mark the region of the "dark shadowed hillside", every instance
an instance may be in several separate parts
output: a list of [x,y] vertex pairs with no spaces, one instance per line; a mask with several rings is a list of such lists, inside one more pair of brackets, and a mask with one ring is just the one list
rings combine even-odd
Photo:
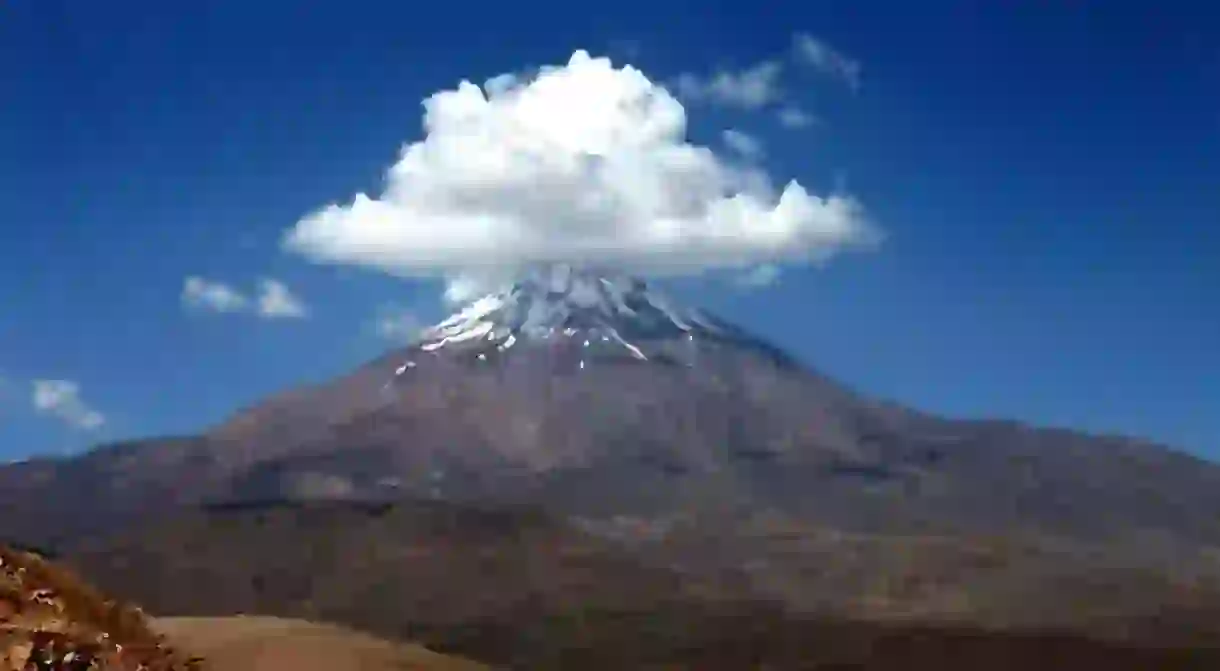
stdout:
[[[968,624],[969,616],[935,625],[939,618],[912,618],[878,603],[858,617],[795,611],[750,590],[747,581],[721,576],[715,580],[669,569],[529,509],[482,509],[423,502],[393,504],[250,504],[201,510],[169,523],[112,539],[95,539],[65,550],[66,557],[101,585],[143,600],[153,612],[186,615],[267,614],[341,623],[400,640],[419,640],[432,648],[523,669],[567,668],[622,669],[669,663],[692,669],[743,669],[764,661],[780,668],[966,669],[1083,668],[1069,660],[1110,665],[1104,668],[1194,668],[1189,660],[1210,661],[1209,653],[1156,653],[1158,643],[1198,643],[1217,633],[1208,613],[1191,614],[1196,627],[1211,621],[1208,631],[1178,631],[1176,640],[1150,628],[1152,612],[1129,610],[1123,615],[1127,643],[1102,636],[1089,640],[1077,634],[1044,632],[1045,627],[986,630]],[[1089,594],[1079,577],[1060,583],[1057,598],[1067,611]],[[857,549],[846,546],[817,568],[833,573],[851,567]],[[1094,593],[1123,586],[1099,576]],[[1012,594],[1006,608],[1020,610],[1022,595]],[[892,567],[879,567],[872,580],[883,581]]]

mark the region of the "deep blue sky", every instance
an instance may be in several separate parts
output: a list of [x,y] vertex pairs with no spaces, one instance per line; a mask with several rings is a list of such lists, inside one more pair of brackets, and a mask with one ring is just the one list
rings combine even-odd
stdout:
[[[630,61],[658,80],[784,56],[795,30],[814,34],[863,63],[863,85],[857,95],[816,76],[788,81],[791,98],[826,121],[796,135],[762,113],[690,107],[692,139],[711,144],[728,125],[750,132],[769,144],[771,172],[823,190],[842,176],[889,236],[879,251],[842,257],[824,269],[789,269],[775,287],[747,292],[720,281],[681,281],[673,290],[749,326],[858,388],[951,415],[1004,417],[1147,436],[1220,458],[1220,9],[1207,2],[1039,1],[941,2],[758,2],[470,3],[223,1],[191,3],[10,0],[0,5],[0,377],[0,457],[78,449],[99,440],[199,429],[270,392],[342,372],[386,347],[367,325],[380,304],[395,301],[428,318],[440,317],[436,283],[406,283],[361,271],[319,268],[278,250],[278,238],[301,214],[377,186],[402,143],[419,137],[420,101],[433,91],[523,67],[565,62],[575,48]],[[283,279],[311,305],[310,319],[269,321],[249,315],[199,315],[183,311],[178,297],[187,274],[201,274],[247,288],[262,275]],[[93,433],[72,430],[32,409],[29,385],[32,378],[72,379],[108,423]]]

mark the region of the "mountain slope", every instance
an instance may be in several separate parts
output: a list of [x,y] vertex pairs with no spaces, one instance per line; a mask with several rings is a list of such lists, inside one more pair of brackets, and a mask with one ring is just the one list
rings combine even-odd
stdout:
[[862,531],[985,531],[999,526],[1090,538],[1129,537],[1133,531],[1220,543],[1220,467],[1138,441],[1026,427],[1012,422],[955,422],[872,400],[806,368],[748,332],[700,312],[682,309],[651,291],[642,281],[559,268],[546,269],[498,293],[485,296],[424,333],[419,343],[375,361],[333,384],[291,394],[243,413],[208,435],[222,450],[259,456],[260,464],[237,480],[231,495],[299,495],[312,491],[368,496],[429,493],[461,499],[503,498],[546,502],[579,513],[653,513],[711,504],[773,507],[800,517]]

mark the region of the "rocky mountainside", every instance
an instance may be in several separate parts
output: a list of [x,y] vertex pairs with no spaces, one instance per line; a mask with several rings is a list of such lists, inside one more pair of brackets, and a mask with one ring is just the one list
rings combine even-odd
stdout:
[[806,367],[743,329],[664,299],[640,280],[561,267],[544,268],[503,291],[484,296],[424,333],[419,343],[381,359],[330,385],[296,392],[240,414],[208,435],[218,453],[254,455],[259,461],[233,481],[228,496],[392,496],[404,493],[468,500],[502,499],[547,503],[567,512],[585,514],[665,514],[695,508],[770,508],[795,517],[858,531],[974,532],[1001,528],[1096,539],[1138,536],[1212,543],[1220,538],[1220,467],[1139,441],[1027,427],[1013,422],[956,422],[870,399]]
[[25,671],[33,668],[42,671],[201,671],[201,659],[172,649],[150,626],[142,611],[133,605],[107,598],[64,568],[50,563],[37,555],[0,546],[0,671]]

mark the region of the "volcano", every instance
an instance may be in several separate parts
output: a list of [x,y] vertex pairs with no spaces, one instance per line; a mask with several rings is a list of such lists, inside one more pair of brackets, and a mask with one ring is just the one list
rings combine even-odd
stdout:
[[256,457],[221,497],[318,496],[380,497],[404,494],[484,501],[541,502],[574,514],[653,514],[694,505],[750,505],[763,494],[769,503],[799,504],[804,484],[785,473],[811,467],[884,479],[911,466],[904,455],[882,467],[879,454],[862,447],[857,434],[873,416],[884,422],[918,422],[917,416],[862,400],[834,382],[805,370],[795,359],[742,329],[708,314],[679,307],[637,279],[557,265],[537,270],[503,290],[483,296],[429,329],[410,347],[390,353],[332,384],[291,393],[240,413],[207,437],[228,458]]
[[1134,527],[1207,542],[1220,541],[1220,468],[1142,441],[1026,426],[1008,421],[953,421],[868,397],[814,370],[741,327],[674,303],[636,278],[557,265],[534,270],[505,289],[480,297],[421,334],[419,340],[329,384],[292,392],[240,413],[204,437],[204,453],[230,469],[220,497],[378,497],[406,495],[485,501],[536,502],[573,515],[667,516],[693,510],[764,510],[858,532],[975,532],[1006,528],[1092,538],[1127,538]]
[[[0,539],[64,554],[107,587],[163,609],[215,616],[264,604],[271,615],[308,616],[317,605],[351,626],[465,626],[436,620],[439,602],[474,612],[489,607],[473,589],[485,565],[465,555],[499,551],[502,588],[548,613],[575,602],[618,608],[662,595],[701,612],[711,597],[779,605],[782,611],[1079,630],[1125,635],[1152,627],[1151,638],[1213,636],[1220,589],[1220,471],[1215,465],[1146,441],[1027,426],[1018,422],[951,420],[872,398],[821,373],[740,326],[676,304],[634,277],[559,265],[535,269],[503,289],[478,298],[421,334],[417,340],[324,384],[292,389],[245,409],[199,435],[114,444],[69,459],[38,458],[0,468]],[[363,585],[361,594],[420,594],[420,580],[429,580],[432,602],[380,610],[350,600],[342,585]],[[485,538],[483,519],[536,510],[549,530],[534,544],[531,523],[495,523],[498,545],[457,547],[455,537]],[[332,587],[311,577],[317,566],[304,560],[328,547],[350,550],[323,556]],[[174,579],[182,566],[194,566],[195,592]],[[500,604],[509,631],[520,623],[509,604]],[[613,567],[617,588],[597,588],[609,575],[595,566]],[[192,563],[208,547],[209,565]]]
[[[480,297],[424,332],[418,340],[325,384],[290,390],[241,411],[199,436],[113,444],[70,459],[36,459],[0,468],[0,533],[33,545],[166,512],[170,502],[185,506],[239,501],[436,499],[458,503],[537,505],[604,535],[623,535],[623,521],[644,536],[710,519],[724,531],[766,522],[883,536],[1022,535],[1068,543],[1120,545],[1132,555],[1178,559],[1220,542],[1220,467],[1142,440],[1026,426],[1015,421],[955,421],[869,397],[813,369],[741,327],[669,301],[638,278],[554,264],[533,270],[502,290]],[[741,566],[758,557],[720,549]]]

